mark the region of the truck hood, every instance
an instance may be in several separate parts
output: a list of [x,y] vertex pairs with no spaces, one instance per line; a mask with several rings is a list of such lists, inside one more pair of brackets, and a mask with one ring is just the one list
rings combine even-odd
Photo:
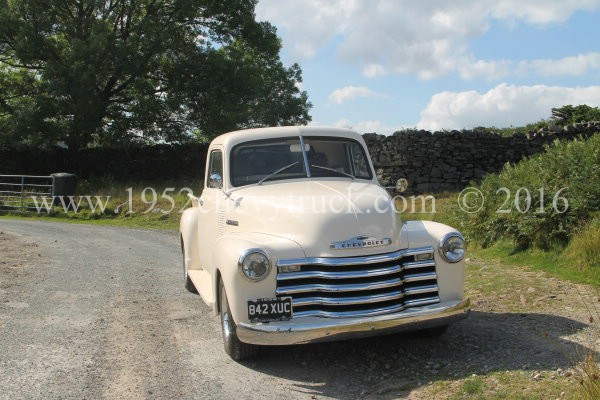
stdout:
[[[232,192],[226,200],[225,215],[226,224],[225,231],[234,233],[257,232],[282,237],[298,243],[303,249],[307,257],[341,257],[389,252],[407,247],[408,243],[402,243],[400,232],[402,225],[394,210],[393,201],[387,192],[381,187],[370,182],[331,179],[265,183],[263,185],[244,188]],[[360,238],[352,244],[344,243],[339,244],[337,249],[330,247],[335,242],[345,242],[355,238]]]

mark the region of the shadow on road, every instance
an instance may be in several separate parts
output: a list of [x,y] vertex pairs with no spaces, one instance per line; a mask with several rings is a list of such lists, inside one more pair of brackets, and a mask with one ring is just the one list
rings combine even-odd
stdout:
[[260,358],[244,364],[257,371],[292,381],[297,391],[336,398],[345,398],[369,394],[375,394],[382,398],[398,396],[429,382],[441,379],[457,379],[493,371],[567,369],[590,349],[562,338],[580,332],[587,326],[577,321],[562,317],[544,314],[534,314],[472,312],[468,319],[452,325],[443,336],[436,338],[419,338],[418,333],[393,335],[348,341],[297,346],[264,347]]

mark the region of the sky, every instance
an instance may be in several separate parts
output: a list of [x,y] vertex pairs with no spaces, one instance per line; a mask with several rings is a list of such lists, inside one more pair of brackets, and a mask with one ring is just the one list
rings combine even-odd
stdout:
[[298,62],[303,71],[302,89],[307,91],[312,105],[312,124],[352,128],[360,133],[373,132],[388,134],[405,127],[431,130],[519,126],[549,118],[552,108],[568,104],[600,107],[600,0],[359,0],[259,0],[256,10],[257,19],[268,21],[276,26],[283,45],[281,56],[285,65]]

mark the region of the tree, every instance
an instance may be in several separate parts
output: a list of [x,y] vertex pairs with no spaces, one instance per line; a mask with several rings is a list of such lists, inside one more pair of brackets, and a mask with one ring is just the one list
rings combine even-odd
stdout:
[[585,104],[576,106],[568,105],[558,108],[552,108],[551,112],[553,121],[558,124],[565,125],[573,123],[592,121],[600,121],[600,109],[597,107],[591,107]]
[[[283,124],[287,125],[302,124],[310,120],[308,113],[306,92],[300,92],[297,85],[302,81],[300,68],[296,63],[287,69],[282,67],[281,63],[248,46],[243,41],[236,41],[230,45],[209,54],[207,62],[202,62],[207,68],[201,72],[205,76],[187,82],[181,79],[175,80],[186,84],[181,90],[185,95],[185,104],[194,120],[199,122],[205,132],[224,132],[239,128],[248,128]],[[199,64],[195,61],[191,66]]]
[[53,143],[62,139],[74,150],[90,145],[100,145],[138,141],[183,141],[192,139],[194,129],[206,137],[212,137],[227,130],[245,127],[284,124],[304,124],[310,121],[308,96],[297,88],[302,78],[298,65],[286,68],[279,59],[281,44],[274,27],[268,23],[255,21],[255,0],[0,0],[0,130],[5,140],[19,140],[34,143]]

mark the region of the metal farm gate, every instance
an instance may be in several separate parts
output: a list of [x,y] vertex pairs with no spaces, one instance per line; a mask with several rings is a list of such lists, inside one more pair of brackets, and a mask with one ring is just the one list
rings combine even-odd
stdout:
[[51,203],[54,192],[54,186],[55,176],[10,175],[0,175],[0,211],[16,211],[20,212],[27,211],[38,211],[39,204],[42,203],[44,198]]

